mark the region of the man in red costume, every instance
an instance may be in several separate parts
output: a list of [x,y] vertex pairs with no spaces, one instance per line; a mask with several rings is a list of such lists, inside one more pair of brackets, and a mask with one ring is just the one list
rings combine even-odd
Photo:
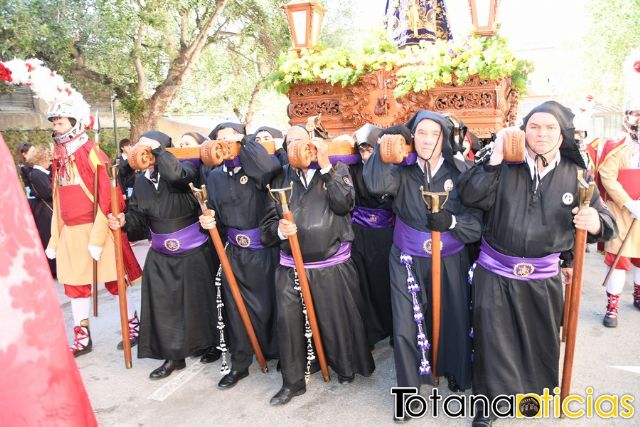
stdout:
[[[110,160],[88,136],[80,112],[70,103],[57,102],[47,114],[47,118],[52,124],[55,144],[53,164],[53,211],[51,237],[45,252],[50,259],[57,259],[58,281],[64,285],[65,293],[71,300],[74,323],[74,341],[69,349],[75,357],[93,351],[88,319],[91,300],[91,283],[93,279],[93,260],[97,261],[98,282],[103,282],[110,293],[117,296],[117,280],[113,234],[109,230],[106,216],[110,211],[110,184],[105,165]],[[142,272],[125,237],[123,235],[125,266],[129,280],[133,282],[140,278]],[[137,343],[139,321],[134,304],[129,303],[129,336],[132,346]],[[94,217],[94,175],[98,168],[98,209]]]
[[[640,112],[640,49],[636,49],[627,58],[624,64],[625,86],[625,101],[624,106],[625,114],[623,123],[624,133],[621,137],[606,142],[599,160],[598,172],[601,184],[605,192],[605,200],[616,220],[619,231],[618,237],[605,245],[605,264],[611,267],[618,252],[622,250],[621,256],[606,285],[608,302],[606,313],[603,320],[604,327],[617,327],[619,301],[626,279],[626,272],[631,270],[634,285],[633,305],[640,310],[640,226],[631,226],[640,216],[640,144],[639,140]],[[627,242],[622,249],[622,243],[626,238]]]

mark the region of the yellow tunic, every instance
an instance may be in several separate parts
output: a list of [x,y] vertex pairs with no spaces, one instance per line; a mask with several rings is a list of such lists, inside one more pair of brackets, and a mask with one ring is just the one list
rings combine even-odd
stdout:
[[73,286],[87,285],[92,283],[93,277],[93,260],[87,247],[91,245],[102,247],[102,254],[98,266],[98,282],[117,281],[114,241],[113,236],[104,213],[99,208],[93,223],[70,226],[65,224],[60,213],[60,200],[58,192],[58,186],[71,185],[80,185],[84,193],[93,204],[93,194],[81,179],[76,166],[75,158],[71,156],[69,172],[70,177],[67,182],[54,182],[53,213],[50,239],[47,248],[56,250],[57,277],[60,283]]
[[[601,182],[607,193],[607,205],[616,220],[619,232],[618,237],[610,241],[605,243],[605,251],[610,253],[617,254],[620,249],[622,242],[628,234],[633,218],[630,213],[623,205],[632,199],[617,179],[619,169],[637,169],[637,165],[631,165],[634,152],[637,148],[632,141],[627,140],[626,142],[617,147],[608,154],[601,165],[599,165],[598,170]],[[635,225],[633,233],[629,238],[631,240],[626,244],[622,256],[634,258],[640,258],[640,225]],[[640,182],[635,184],[640,185]]]

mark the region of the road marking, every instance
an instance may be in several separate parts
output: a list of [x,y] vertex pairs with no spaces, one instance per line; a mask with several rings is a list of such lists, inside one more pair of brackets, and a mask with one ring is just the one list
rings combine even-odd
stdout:
[[198,374],[206,365],[198,361],[182,371],[177,375],[148,396],[148,399],[158,401],[163,401],[179,389]]
[[612,368],[617,369],[618,369],[634,373],[640,374],[640,366],[611,366]]

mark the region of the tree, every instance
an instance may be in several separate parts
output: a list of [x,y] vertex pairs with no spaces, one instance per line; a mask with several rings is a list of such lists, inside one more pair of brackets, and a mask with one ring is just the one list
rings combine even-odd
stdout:
[[585,57],[586,73],[591,89],[591,93],[596,99],[613,104],[622,104],[623,90],[622,63],[631,50],[640,46],[640,33],[638,25],[640,21],[640,0],[612,0],[608,1],[596,0],[590,0],[587,7],[591,20],[583,49]]
[[252,121],[260,94],[264,92],[269,75],[276,69],[278,56],[288,48],[290,41],[286,22],[281,6],[286,1],[280,0],[247,0],[240,2],[230,2],[225,13],[235,18],[227,27],[237,29],[224,31],[215,43],[208,47],[173,105],[172,109],[185,112],[225,112],[232,111],[240,122],[247,125]]
[[230,18],[221,15],[229,0],[168,0],[164,1],[90,0],[77,1],[51,0],[17,1],[3,0],[0,15],[0,37],[3,41],[0,56],[3,60],[15,56],[40,58],[70,81],[80,78],[107,86],[115,93],[130,116],[132,138],[137,139],[141,133],[155,126],[159,117],[176,97],[180,88],[205,48],[217,40]]

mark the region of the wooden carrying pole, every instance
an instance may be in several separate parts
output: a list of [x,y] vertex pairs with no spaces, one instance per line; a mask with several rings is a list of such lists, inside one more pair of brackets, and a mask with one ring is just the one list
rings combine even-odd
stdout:
[[[432,338],[432,376],[436,387],[439,383],[439,377],[437,373],[437,366],[440,336],[441,290],[441,233],[437,231],[431,231],[431,246],[432,304],[432,323],[433,327]],[[440,211],[440,204],[439,195],[431,196],[431,212],[436,213]]]
[[[114,241],[116,265],[118,295],[119,303],[122,340],[124,353],[125,367],[129,370],[132,366],[132,361],[131,344],[129,338],[128,314],[125,275],[122,240],[122,230],[112,230]],[[112,215],[117,218],[120,213],[120,199],[121,195],[117,183],[118,167],[116,163],[111,169],[111,198],[110,202]],[[108,165],[105,165],[108,171]]]
[[[561,402],[563,402],[570,392],[573,365],[577,331],[578,318],[583,277],[583,272],[587,235],[587,230],[576,229],[574,248],[573,274],[570,289],[569,307],[565,306],[565,310],[569,311],[567,325],[566,343],[565,350],[561,388]],[[585,183],[583,171],[578,171],[578,180],[580,200],[580,209],[588,208],[593,194],[595,183]]]
[[[208,230],[230,289],[233,298],[255,354],[259,365],[261,369],[264,373],[268,372],[268,368],[266,360],[259,343],[243,298],[228,258],[221,238],[217,228]],[[190,183],[190,187],[200,206],[204,215],[211,215],[214,213],[206,206],[206,190],[204,186],[199,191]]]
[[617,264],[622,255],[623,251],[626,247],[630,239],[629,237],[633,234],[635,227],[638,222],[636,218],[634,218],[625,237],[615,258],[602,284],[603,287],[607,285],[607,283]]
[[[310,288],[306,274],[303,260],[297,234],[288,236],[289,242],[300,284],[300,286],[306,308],[309,321],[312,332],[312,336],[321,370],[325,382],[330,381],[330,376],[326,360],[318,322]],[[279,195],[283,214],[283,218],[295,224],[294,218],[292,213],[289,209],[285,191],[277,191]]]
[[[94,258],[92,261],[92,285],[91,290],[92,296],[93,316],[98,318],[98,292],[97,288],[98,274],[98,262]],[[99,175],[98,173],[100,165],[96,165],[94,173],[94,177],[93,194],[94,196],[93,211],[94,222],[98,211],[99,203],[99,194],[98,179]]]

